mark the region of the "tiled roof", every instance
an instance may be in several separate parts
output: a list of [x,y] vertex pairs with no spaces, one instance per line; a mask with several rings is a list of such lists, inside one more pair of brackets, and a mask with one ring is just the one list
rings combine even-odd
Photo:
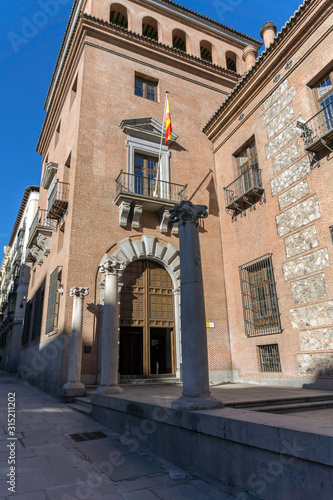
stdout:
[[262,42],[257,40],[254,38],[240,32],[221,23],[215,20],[196,12],[196,11],[190,9],[172,1],[173,0],[160,0],[164,3],[172,6],[178,9],[183,11],[194,15],[208,22],[224,29],[230,32],[241,36],[245,38],[250,41],[260,45],[262,44]]
[[265,49],[260,55],[254,64],[243,76],[236,84],[226,99],[222,104],[212,116],[202,129],[203,132],[211,125],[214,120],[216,120],[221,113],[229,103],[231,101],[235,98],[244,86],[249,78],[258,67],[261,66],[270,53],[273,51],[297,20],[303,12],[306,7],[312,0],[304,0],[304,1],[289,19],[277,34],[270,46]]
[[81,13],[81,17],[90,20],[94,21],[102,25],[110,27],[115,31],[122,32],[127,35],[137,39],[141,40],[150,45],[162,48],[176,55],[180,56],[185,59],[192,60],[200,63],[205,66],[219,70],[223,71],[223,73],[227,74],[234,77],[241,77],[237,73],[233,71],[214,64],[192,55],[170,46],[154,40],[150,38],[137,33],[131,31],[127,29],[90,15],[85,13]]

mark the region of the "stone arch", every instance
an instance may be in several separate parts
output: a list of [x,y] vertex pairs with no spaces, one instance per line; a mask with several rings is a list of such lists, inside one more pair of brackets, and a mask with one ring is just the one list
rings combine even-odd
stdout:
[[133,239],[129,237],[116,243],[118,248],[110,254],[106,253],[101,260],[99,264],[99,268],[106,260],[115,260],[121,263],[126,267],[130,263],[139,259],[149,259],[160,263],[169,273],[173,283],[174,291],[180,289],[180,262],[178,249],[170,243],[166,245],[158,241],[156,237],[153,236],[143,235],[141,239]]
[[110,21],[111,23],[124,28],[128,30],[128,12],[126,8],[126,7],[121,4],[117,3],[112,3],[110,7]]
[[201,59],[206,61],[209,62],[213,62],[213,58],[212,56],[213,52],[213,48],[211,43],[209,41],[205,40],[201,40],[200,45],[200,55]]
[[151,17],[147,16],[142,19],[142,32],[143,36],[145,36],[154,40],[158,41],[159,37],[159,28],[157,20]]
[[[172,280],[174,297],[176,356],[176,371],[177,377],[180,377],[181,369],[181,333],[180,310],[180,261],[178,249],[170,243],[164,244],[153,236],[144,235],[139,239],[129,237],[116,243],[117,248],[110,253],[105,253],[99,264],[100,268],[107,260],[116,261],[124,265],[124,268],[136,260],[145,259],[155,261],[164,267],[169,274]],[[120,285],[121,283],[121,274],[120,276]]]

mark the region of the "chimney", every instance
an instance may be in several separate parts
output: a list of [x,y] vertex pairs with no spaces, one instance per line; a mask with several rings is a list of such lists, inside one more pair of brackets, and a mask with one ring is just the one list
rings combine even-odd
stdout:
[[267,49],[271,44],[274,40],[277,29],[273,22],[266,22],[262,27],[260,31],[260,35],[263,39],[264,41],[265,49]]
[[246,71],[250,69],[254,64],[257,56],[257,51],[254,46],[249,45],[244,48],[242,58],[244,62],[245,60],[246,66]]

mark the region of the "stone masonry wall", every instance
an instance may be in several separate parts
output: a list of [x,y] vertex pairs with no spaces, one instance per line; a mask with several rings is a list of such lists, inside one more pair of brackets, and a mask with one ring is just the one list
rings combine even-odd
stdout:
[[315,327],[319,327],[333,325],[333,301],[326,301],[328,302],[319,303],[293,309],[290,310],[291,320],[293,328],[300,329]]
[[300,343],[302,351],[321,350],[327,349],[329,350],[333,350],[333,328],[319,328],[321,329],[301,331],[300,334]]
[[278,201],[280,210],[287,208],[288,206],[305,197],[309,194],[309,188],[308,183],[306,179],[305,179],[278,197]]
[[283,264],[283,271],[285,280],[289,280],[303,276],[311,273],[316,271],[320,271],[326,268],[330,267],[329,255],[327,249],[320,249],[312,253],[287,262]]
[[272,106],[272,103],[277,100],[280,95],[288,88],[288,79],[284,80],[270,96],[270,97],[267,98],[264,103],[264,109],[266,110]]
[[313,354],[298,354],[297,357],[298,368],[300,375],[305,375],[315,377],[323,377],[327,376],[332,377],[333,375],[333,353],[317,353]]
[[269,159],[283,148],[299,135],[299,131],[296,127],[296,120],[287,127],[278,135],[268,143],[265,147],[266,154],[266,158]]
[[275,177],[271,182],[271,190],[273,196],[277,194],[288,187],[293,184],[306,175],[311,171],[311,168],[309,160],[307,156],[304,156],[303,158],[284,171],[280,174]]
[[318,200],[317,195],[313,195],[302,202],[280,214],[276,216],[276,221],[278,236],[283,236],[321,217],[321,214]]
[[313,276],[300,280],[291,283],[292,291],[295,304],[302,304],[310,302],[314,302],[324,298],[328,298],[328,291],[327,287],[325,274],[323,273]]
[[283,128],[295,117],[292,103],[290,103],[276,116],[268,123],[267,127],[268,137],[271,138],[275,135]]
[[286,148],[280,153],[272,159],[273,168],[274,174],[276,174],[300,157],[302,153],[300,142],[299,140],[296,140]]
[[319,244],[318,236],[316,227],[317,226],[313,225],[285,238],[285,246],[287,258],[290,258],[299,254],[310,250],[318,246]]
[[296,94],[296,89],[294,84],[293,86],[283,93],[281,97],[270,106],[267,110],[262,116],[262,124],[263,126],[267,124],[277,113],[281,112],[288,102],[291,101]]

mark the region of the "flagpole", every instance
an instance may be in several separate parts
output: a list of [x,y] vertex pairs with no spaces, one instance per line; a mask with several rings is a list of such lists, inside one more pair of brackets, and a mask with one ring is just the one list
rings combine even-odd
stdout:
[[156,179],[156,183],[153,195],[155,197],[157,197],[158,184],[159,176],[161,165],[162,148],[163,136],[165,136],[165,127],[166,117],[167,101],[169,92],[167,91],[166,90],[165,104],[163,117],[163,121],[161,137],[160,143],[159,156],[157,174]]

